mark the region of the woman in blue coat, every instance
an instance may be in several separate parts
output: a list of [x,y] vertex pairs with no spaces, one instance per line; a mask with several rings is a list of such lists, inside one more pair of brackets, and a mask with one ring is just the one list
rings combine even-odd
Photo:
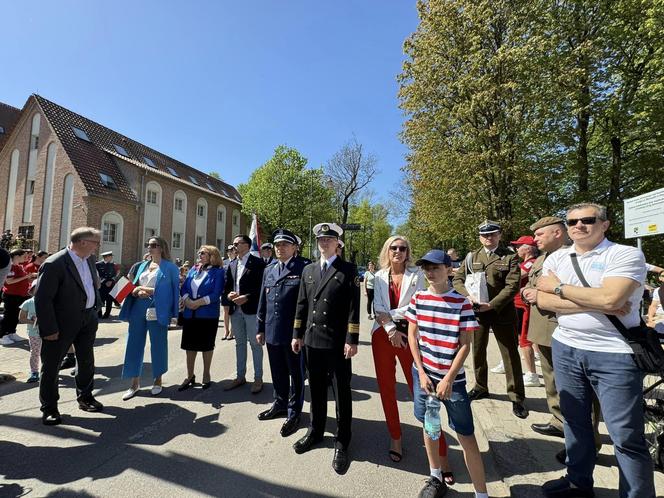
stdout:
[[126,350],[122,378],[132,378],[131,387],[123,394],[123,401],[133,397],[139,389],[147,332],[150,336],[153,381],[152,395],[158,395],[162,390],[162,375],[168,370],[168,346],[167,339],[168,329],[171,319],[178,316],[179,298],[179,271],[176,265],[170,261],[170,255],[167,242],[160,237],[151,237],[146,245],[151,258],[141,263],[136,272],[133,282],[136,287],[123,303],[119,318],[129,322]]
[[184,306],[181,348],[186,351],[187,377],[178,389],[180,391],[187,389],[195,384],[194,370],[197,353],[202,351],[203,361],[203,370],[202,385],[203,389],[209,388],[211,384],[210,370],[220,314],[220,299],[224,286],[224,274],[220,252],[215,246],[205,245],[198,250],[198,264],[189,271],[180,291]]

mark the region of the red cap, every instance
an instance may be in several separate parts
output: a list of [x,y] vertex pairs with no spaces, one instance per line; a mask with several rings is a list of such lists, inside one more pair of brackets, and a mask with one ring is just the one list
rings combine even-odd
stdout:
[[516,245],[514,246],[523,245],[527,245],[535,247],[537,246],[536,242],[535,242],[533,237],[528,235],[523,235],[525,236],[520,236],[517,240],[513,241],[510,242],[511,245]]

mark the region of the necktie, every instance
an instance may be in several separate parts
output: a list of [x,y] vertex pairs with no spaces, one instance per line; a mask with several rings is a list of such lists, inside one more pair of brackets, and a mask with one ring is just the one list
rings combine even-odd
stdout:
[[279,275],[281,275],[283,273],[284,269],[285,266],[283,262],[280,262],[278,265]]
[[321,269],[321,277],[324,276],[327,270],[328,264],[327,266],[327,262],[324,262]]

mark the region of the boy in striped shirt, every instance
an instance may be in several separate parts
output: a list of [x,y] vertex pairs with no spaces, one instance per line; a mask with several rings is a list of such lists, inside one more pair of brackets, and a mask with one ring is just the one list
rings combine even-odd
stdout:
[[[415,292],[405,316],[409,322],[408,341],[414,360],[413,387],[415,417],[424,424],[427,396],[436,396],[444,405],[448,414],[450,428],[454,430],[463,449],[466,464],[478,498],[488,498],[483,464],[475,436],[471,409],[467,392],[463,364],[470,351],[472,332],[479,328],[469,300],[449,287],[448,278],[452,264],[450,256],[441,250],[432,250],[415,263],[423,269],[429,284],[429,289]],[[446,492],[446,486],[443,481],[437,443],[424,432],[424,439],[431,475],[420,494],[420,498],[441,498]]]

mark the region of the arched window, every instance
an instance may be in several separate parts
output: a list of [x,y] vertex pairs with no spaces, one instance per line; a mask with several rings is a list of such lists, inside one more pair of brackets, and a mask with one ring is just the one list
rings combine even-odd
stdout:
[[114,211],[110,211],[103,215],[101,224],[102,238],[100,252],[112,251],[116,263],[122,263],[122,254],[123,232],[124,224],[123,217],[118,213]]
[[186,194],[181,190],[177,190],[174,195],[173,205],[172,226],[171,251],[173,259],[178,258],[184,261],[186,234],[187,198]]
[[10,168],[8,185],[4,229],[7,230],[11,230],[13,223],[15,196],[17,186],[17,182],[19,163],[19,158],[20,154],[18,149],[15,149],[12,153],[10,163]]
[[160,235],[161,229],[162,193],[162,187],[155,181],[150,181],[146,184],[145,199],[144,232],[144,241],[147,241],[150,236]]
[[217,208],[216,225],[216,246],[218,247],[222,254],[225,254],[225,245],[226,223],[226,207],[220,204]]
[[234,239],[240,232],[240,215],[241,217],[239,210],[235,209],[233,210],[232,221],[232,235]]
[[47,148],[47,153],[45,173],[43,201],[42,208],[40,234],[39,238],[41,250],[49,250],[51,213],[53,193],[53,185],[55,169],[56,153],[56,145],[52,141]]
[[39,152],[40,119],[41,117],[38,112],[32,117],[31,135],[29,147],[28,166],[26,177],[23,216],[23,222],[32,222],[32,211],[35,188],[35,179],[37,167],[37,160]]
[[72,215],[73,197],[74,178],[72,174],[65,175],[63,190],[62,214],[61,218],[60,233],[58,248],[64,247],[68,244],[70,236]]
[[207,221],[208,205],[207,201],[203,198],[199,198],[197,201],[196,214],[196,226],[195,249],[198,249],[202,245],[207,243]]

